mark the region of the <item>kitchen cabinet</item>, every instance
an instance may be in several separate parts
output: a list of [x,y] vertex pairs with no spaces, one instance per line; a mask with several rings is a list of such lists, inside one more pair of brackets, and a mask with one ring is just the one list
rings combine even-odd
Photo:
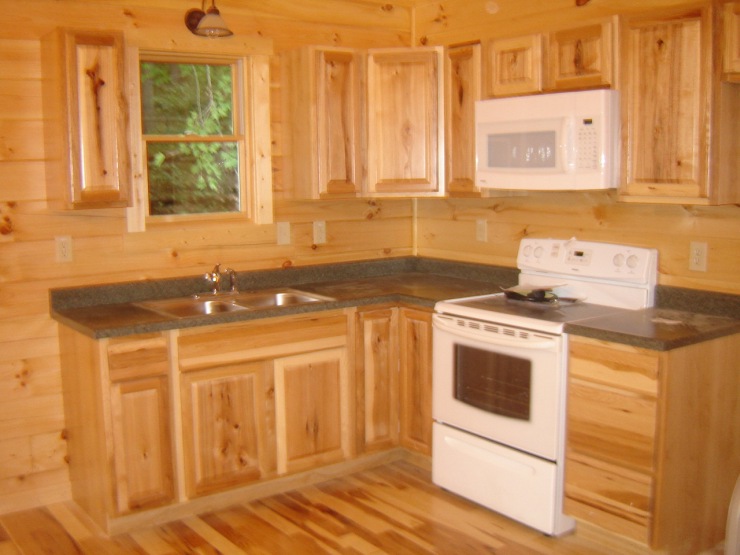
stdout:
[[439,196],[444,195],[444,178],[443,60],[441,47],[420,47],[404,49],[373,49],[368,52],[367,65],[367,78],[368,84],[367,101],[368,127],[366,196],[398,195]]
[[719,5],[713,4],[682,11],[647,12],[623,18],[620,33],[621,50],[622,134],[622,181],[619,191],[621,200],[627,201],[693,204],[723,204],[736,202],[740,197],[740,188],[735,184],[739,163],[737,153],[740,88],[737,84],[720,83],[721,71],[717,58],[720,53],[719,36]]
[[496,97],[538,93],[542,91],[543,71],[543,35],[538,33],[519,37],[495,39],[488,42],[486,48],[486,93],[488,97]]
[[426,455],[431,455],[432,438],[432,311],[406,307],[401,307],[399,311],[399,331],[400,385],[399,390],[401,411],[400,416],[400,445]]
[[612,86],[614,82],[613,71],[615,54],[613,44],[613,23],[610,19],[601,22],[543,33],[507,38],[493,39],[487,43],[485,57],[486,97],[495,97],[563,91]]
[[350,411],[352,406],[350,392],[351,386],[346,346],[279,358],[274,360],[278,473],[283,473],[303,470],[349,459],[353,451],[351,446],[352,432]]
[[262,478],[275,468],[270,459],[266,426],[270,400],[271,368],[263,361],[219,365],[196,371],[184,372],[181,377],[182,401],[182,417],[185,476],[188,498],[237,486]]
[[51,207],[65,209],[78,209],[124,207],[130,205],[131,176],[128,129],[129,112],[124,87],[124,45],[122,32],[58,29],[43,38],[42,43],[43,94],[45,139],[47,196]]
[[399,398],[398,394],[399,366],[398,308],[393,306],[378,306],[357,309],[355,320],[355,365],[357,392],[356,401],[358,450],[367,451],[387,449],[398,445],[399,437]]
[[312,46],[284,53],[281,57],[282,85],[284,93],[284,111],[290,124],[286,130],[286,141],[288,153],[284,181],[291,184],[292,196],[311,199],[358,196],[362,193],[364,138],[364,57],[360,51],[353,49]]
[[239,484],[337,461],[351,455],[351,425],[349,413],[349,371],[346,359],[348,336],[347,317],[342,311],[335,311],[181,330],[178,337],[178,362],[181,375],[185,472],[189,495],[197,495],[220,489],[229,489]]
[[560,91],[612,86],[613,82],[614,51],[613,44],[613,25],[611,19],[599,23],[551,32],[547,39],[547,75],[544,89],[551,91]]
[[451,46],[445,50],[445,144],[446,154],[445,163],[446,181],[445,188],[448,196],[481,196],[475,184],[475,102],[481,99],[481,45],[476,43]]
[[740,432],[737,428],[740,412],[733,393],[740,390],[740,381],[734,363],[740,353],[740,335],[735,335],[663,352],[574,336],[570,337],[565,498],[564,507],[566,514],[633,539],[654,549],[664,549],[674,553],[695,553],[714,546],[722,540],[729,501],[740,467]]
[[734,82],[740,82],[740,2],[737,1],[724,4],[724,70],[726,78]]
[[169,380],[169,340],[167,334],[148,334],[96,341],[62,325],[59,331],[69,464],[73,496],[95,521],[105,528],[110,519],[144,509],[163,506],[175,500],[175,472],[171,434],[173,429]]
[[301,199],[337,198],[358,196],[439,195],[444,193],[443,168],[442,48],[436,47],[359,50],[317,46],[284,53],[281,57],[281,68],[284,109],[291,124],[284,132],[286,146],[285,167],[286,196]]

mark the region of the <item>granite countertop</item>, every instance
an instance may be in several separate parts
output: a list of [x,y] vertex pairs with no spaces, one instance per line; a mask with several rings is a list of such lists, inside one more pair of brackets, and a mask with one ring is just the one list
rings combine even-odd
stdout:
[[[293,306],[223,313],[187,318],[172,318],[143,308],[134,303],[145,300],[182,297],[207,292],[207,284],[202,277],[167,279],[60,289],[50,291],[51,313],[56,320],[94,338],[101,338],[242,321],[261,318],[390,302],[402,302],[431,308],[439,300],[492,293],[517,283],[518,269],[410,257],[406,258],[287,269],[246,272],[239,275],[239,290],[243,292],[270,288],[291,287],[329,297],[335,300]],[[567,333],[634,345],[656,350],[668,350],[717,337],[740,332],[740,297],[701,292],[701,307],[711,310],[710,314],[689,309],[697,295],[695,291],[660,287],[656,294],[658,307],[644,310],[617,310],[609,315],[565,326]]]

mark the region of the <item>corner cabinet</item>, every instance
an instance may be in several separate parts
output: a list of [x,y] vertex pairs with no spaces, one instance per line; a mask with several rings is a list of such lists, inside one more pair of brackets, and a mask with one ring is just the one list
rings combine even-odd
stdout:
[[59,29],[42,38],[43,101],[45,122],[45,145],[47,164],[47,182],[49,205],[55,208],[78,209],[120,207],[129,206],[131,197],[131,166],[128,139],[129,110],[124,89],[124,40],[121,32]]
[[723,204],[739,202],[740,194],[737,177],[740,166],[737,154],[740,119],[740,85],[721,82],[720,44],[721,6],[713,3],[685,11],[648,12],[623,18],[620,32],[621,52],[622,126],[623,160],[620,200],[627,201],[696,204]]
[[725,522],[731,495],[740,469],[740,408],[734,395],[740,388],[740,378],[734,362],[740,355],[740,335],[734,335],[668,351],[661,352],[574,336],[570,338],[565,496],[564,509],[566,514],[630,538],[652,548],[678,554],[694,554],[713,547],[723,539]]

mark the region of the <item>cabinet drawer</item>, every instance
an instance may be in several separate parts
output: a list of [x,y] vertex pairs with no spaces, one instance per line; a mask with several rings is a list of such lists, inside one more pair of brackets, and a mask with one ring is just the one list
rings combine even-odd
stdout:
[[572,337],[569,346],[569,378],[587,381],[656,397],[658,393],[658,383],[660,364],[659,353],[624,345],[577,337]]
[[592,458],[568,455],[566,463],[566,476],[564,510],[566,514],[600,526],[644,543],[648,543],[652,508],[652,479],[644,474],[627,470]]
[[111,339],[107,345],[107,355],[109,371],[109,378],[113,382],[141,377],[163,375],[167,374],[169,366],[169,344],[168,337],[163,334],[148,334]]
[[606,387],[586,385],[578,382],[571,382],[569,387],[568,408],[568,449],[640,471],[651,473],[654,467],[654,445],[656,429],[657,407],[655,399]]

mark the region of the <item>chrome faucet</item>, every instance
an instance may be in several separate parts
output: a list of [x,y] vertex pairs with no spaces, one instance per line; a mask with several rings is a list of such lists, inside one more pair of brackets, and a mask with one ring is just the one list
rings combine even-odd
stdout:
[[230,289],[230,293],[234,294],[238,293],[237,282],[237,276],[236,271],[228,267],[224,272],[229,275]]
[[205,273],[205,279],[213,285],[212,292],[215,295],[219,294],[220,284],[224,273],[229,275],[230,293],[238,293],[237,284],[237,275],[234,269],[228,268],[221,272],[221,264],[216,264],[211,272]]
[[220,283],[222,275],[221,276],[220,264],[216,264],[211,272],[207,272],[205,275],[205,279],[213,285],[212,292],[214,295],[218,294],[219,290]]

